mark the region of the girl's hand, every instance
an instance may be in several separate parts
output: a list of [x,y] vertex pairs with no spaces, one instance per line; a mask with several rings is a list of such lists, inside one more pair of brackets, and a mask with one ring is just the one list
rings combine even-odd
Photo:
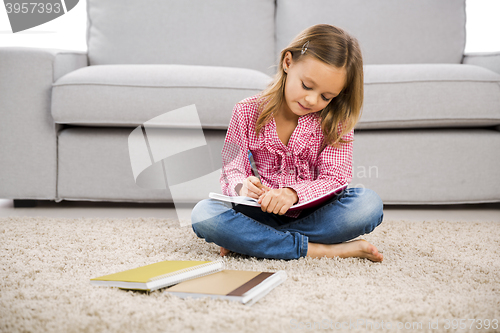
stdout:
[[262,184],[258,178],[254,176],[249,176],[249,177],[245,179],[239,193],[240,196],[245,196],[257,199],[263,194],[268,191],[272,189]]
[[285,187],[286,188],[274,189],[270,190],[264,193],[260,196],[258,201],[261,205],[261,209],[265,212],[277,214],[282,215],[286,213],[290,207],[298,201],[298,196],[296,193],[296,191],[291,188]]

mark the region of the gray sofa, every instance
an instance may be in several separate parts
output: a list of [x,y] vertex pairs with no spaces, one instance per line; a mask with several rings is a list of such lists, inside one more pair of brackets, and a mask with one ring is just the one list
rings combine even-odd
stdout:
[[[264,89],[277,68],[279,53],[299,31],[318,23],[328,23],[344,28],[359,39],[363,52],[365,72],[365,98],[362,117],[355,130],[352,188],[362,186],[375,190],[386,204],[446,204],[500,202],[500,53],[465,55],[465,0],[276,0],[188,0],[178,1],[88,0],[87,52],[14,47],[0,47],[0,198],[13,199],[21,206],[27,200],[74,200],[144,202],[173,202],[169,188],[145,188],[137,185],[132,171],[127,140],[132,131],[143,123],[168,111],[195,104],[208,143],[221,144],[235,103]],[[207,197],[208,190],[216,190],[207,180],[207,186],[186,184],[176,197],[178,202],[195,202]],[[178,123],[171,126],[172,135],[185,134],[190,130]]]

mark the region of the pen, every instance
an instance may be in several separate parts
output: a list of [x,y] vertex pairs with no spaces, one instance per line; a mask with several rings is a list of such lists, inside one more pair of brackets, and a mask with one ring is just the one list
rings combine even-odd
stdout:
[[249,149],[248,154],[248,156],[252,170],[254,174],[259,180],[259,181],[261,180],[260,176],[256,167],[256,163],[255,162],[252,154]]

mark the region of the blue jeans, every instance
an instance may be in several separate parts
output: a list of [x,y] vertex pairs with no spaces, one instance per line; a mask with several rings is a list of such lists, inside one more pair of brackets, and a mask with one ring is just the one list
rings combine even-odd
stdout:
[[237,205],[212,199],[205,199],[197,203],[191,214],[192,228],[197,236],[234,252],[261,258],[286,259],[295,259],[306,256],[308,248],[308,242],[328,244],[342,243],[373,231],[383,220],[383,204],[380,198],[374,191],[363,188],[348,188],[321,206],[303,210],[297,218],[263,212],[260,207]]

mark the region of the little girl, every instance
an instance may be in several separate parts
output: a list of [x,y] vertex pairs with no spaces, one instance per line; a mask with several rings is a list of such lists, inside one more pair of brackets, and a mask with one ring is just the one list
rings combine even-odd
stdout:
[[[262,258],[293,259],[306,256],[315,257],[358,257],[382,262],[383,256],[375,246],[364,240],[349,241],[361,235],[369,233],[383,221],[383,204],[379,196],[371,190],[363,188],[347,188],[324,204],[312,208],[288,212],[292,205],[313,199],[350,182],[352,178],[352,147],[354,127],[360,117],[363,98],[363,65],[361,52],[357,40],[341,29],[327,24],[319,24],[303,30],[281,53],[278,72],[265,91],[235,104],[222,151],[223,167],[221,175],[222,193],[231,196],[242,195],[257,199],[261,207],[237,205],[212,199],[205,199],[197,203],[192,212],[192,227],[197,236],[221,246],[220,256],[226,255],[229,251]],[[247,151],[253,154],[260,178],[253,174]]]

